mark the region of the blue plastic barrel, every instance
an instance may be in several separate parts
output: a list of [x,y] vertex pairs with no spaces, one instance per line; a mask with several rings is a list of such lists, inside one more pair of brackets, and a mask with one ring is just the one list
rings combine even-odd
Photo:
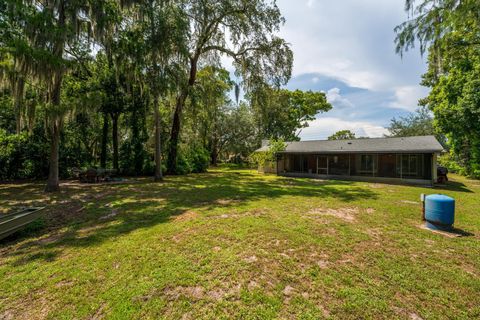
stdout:
[[455,206],[455,200],[452,198],[445,195],[437,194],[429,195],[425,198],[425,214],[426,224],[428,228],[435,229],[451,229],[454,222]]

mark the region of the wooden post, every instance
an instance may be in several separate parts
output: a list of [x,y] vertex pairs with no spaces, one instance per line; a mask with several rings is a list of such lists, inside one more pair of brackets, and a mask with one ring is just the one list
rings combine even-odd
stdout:
[[329,157],[327,154],[326,158],[327,156],[327,177],[329,174]]

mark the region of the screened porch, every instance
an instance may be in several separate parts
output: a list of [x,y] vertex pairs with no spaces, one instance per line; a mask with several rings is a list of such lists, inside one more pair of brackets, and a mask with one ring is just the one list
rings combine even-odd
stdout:
[[299,174],[307,176],[348,176],[369,177],[392,178],[419,180],[432,180],[432,154],[424,153],[410,153],[406,154],[382,153],[353,153],[351,154],[279,154],[277,160],[277,169],[279,174]]

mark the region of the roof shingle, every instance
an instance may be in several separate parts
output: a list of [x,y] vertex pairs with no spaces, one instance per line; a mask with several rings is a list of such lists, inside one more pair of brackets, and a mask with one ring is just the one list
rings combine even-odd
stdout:
[[[345,140],[326,140],[304,141],[286,142],[287,146],[284,153],[350,153],[354,152],[389,153],[421,152],[426,153],[443,152],[443,147],[434,136],[416,136],[412,137],[376,138]],[[260,152],[269,150],[267,145],[255,151]]]

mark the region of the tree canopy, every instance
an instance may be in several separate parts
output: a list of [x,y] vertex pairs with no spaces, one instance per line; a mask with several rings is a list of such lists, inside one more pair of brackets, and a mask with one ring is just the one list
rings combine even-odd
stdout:
[[328,140],[346,140],[355,139],[356,137],[355,133],[349,130],[341,130],[328,137]]
[[[224,162],[243,162],[267,138],[297,139],[298,133],[316,114],[330,109],[324,93],[281,89],[291,77],[293,57],[290,45],[277,35],[285,20],[275,2],[265,0],[243,1],[138,0],[134,1],[105,0],[101,1],[28,1],[6,0],[0,6],[0,160],[5,169],[0,170],[0,179],[48,178],[46,191],[58,191],[60,178],[72,177],[76,172],[92,167],[114,169],[122,175],[152,175],[156,181],[162,180],[164,172],[175,174],[205,171],[208,166]],[[231,59],[235,72],[226,71],[222,57]]]
[[422,84],[431,88],[431,93],[420,102],[433,112],[434,118],[433,125],[436,131],[445,135],[453,157],[464,170],[466,174],[473,176],[480,176],[480,94],[479,72],[480,68],[480,18],[477,14],[480,10],[480,2],[473,0],[424,0],[420,1],[406,0],[406,10],[411,14],[410,19],[396,28],[397,36],[396,40],[397,51],[401,53],[412,48],[419,42],[421,52],[428,54],[428,69],[423,78]]
[[292,91],[285,89],[279,89],[266,85],[264,85],[255,89],[249,96],[249,100],[257,115],[256,120],[260,130],[260,135],[265,139],[282,139],[286,141],[298,140],[299,129],[308,126],[308,121],[314,120],[317,114],[328,111],[332,108],[331,104],[327,102],[326,95],[322,92],[304,91],[298,90]]

